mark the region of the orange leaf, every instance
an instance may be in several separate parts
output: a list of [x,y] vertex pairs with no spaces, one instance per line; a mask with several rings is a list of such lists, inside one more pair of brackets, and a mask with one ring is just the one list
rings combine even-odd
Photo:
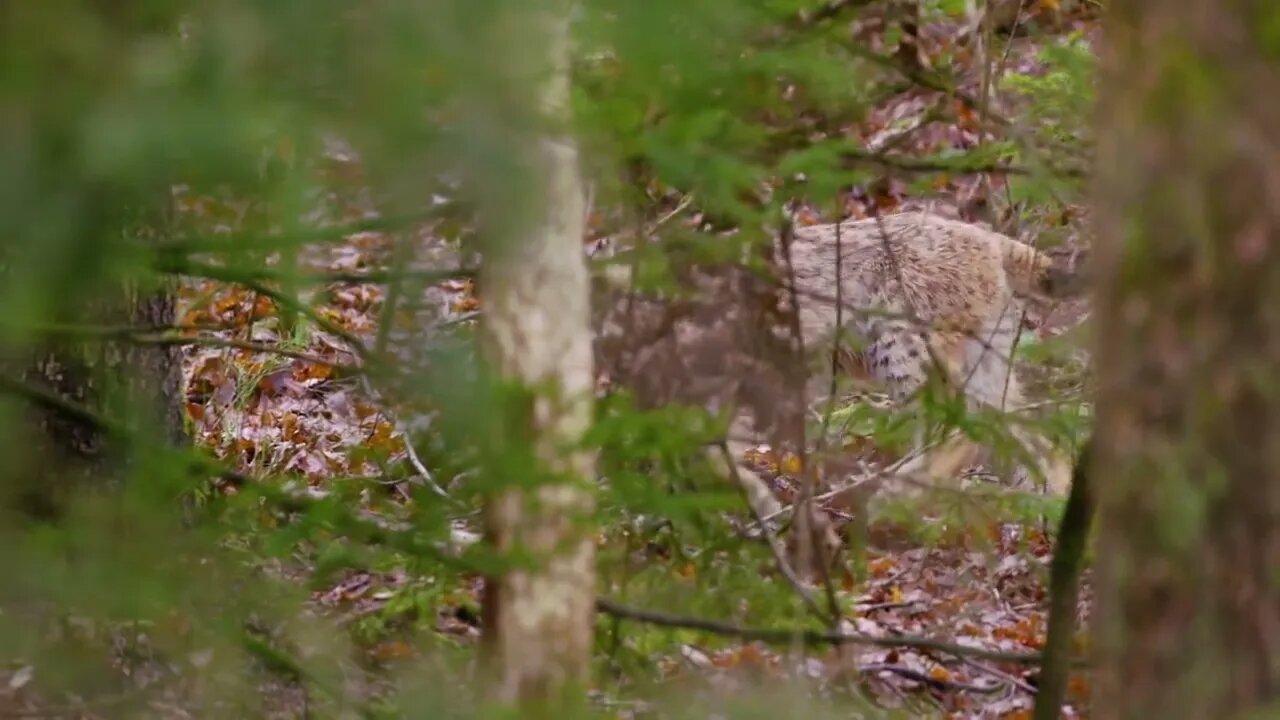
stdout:
[[271,298],[263,295],[258,295],[255,299],[252,316],[254,320],[262,319],[273,314],[275,310],[275,303]]
[[870,573],[875,576],[883,576],[887,575],[896,568],[896,564],[893,559],[886,557],[881,557],[869,561],[867,566]]
[[857,580],[854,575],[849,569],[846,568],[842,571],[840,579],[841,587],[845,592],[853,592],[857,586]]
[[808,208],[802,208],[796,215],[796,225],[803,227],[818,224],[821,220],[817,213]]
[[742,647],[738,654],[738,658],[739,664],[747,664],[757,666],[762,666],[767,664],[765,657],[755,645],[747,645]]
[[366,445],[376,448],[385,447],[391,444],[394,428],[391,423],[384,421],[379,421],[375,426],[373,432],[366,442]]
[[899,199],[895,196],[889,193],[880,193],[875,198],[875,205],[882,213],[889,213],[898,207],[900,203]]
[[333,366],[324,364],[305,362],[294,364],[293,371],[293,377],[300,382],[304,382],[308,380],[323,380],[331,377],[334,370]]
[[413,657],[415,652],[412,646],[402,641],[390,641],[388,642],[380,643],[369,650],[369,655],[377,659],[383,660],[402,659]]
[[475,311],[479,309],[479,301],[475,296],[469,295],[455,301],[452,305],[452,310],[458,313],[462,313]]
[[1074,674],[1069,677],[1068,684],[1068,691],[1071,696],[1077,698],[1087,698],[1089,695],[1089,686],[1087,680],[1082,676],[1078,674]]
[[781,471],[789,475],[797,475],[803,470],[801,458],[793,454],[788,453],[784,456],[780,466]]

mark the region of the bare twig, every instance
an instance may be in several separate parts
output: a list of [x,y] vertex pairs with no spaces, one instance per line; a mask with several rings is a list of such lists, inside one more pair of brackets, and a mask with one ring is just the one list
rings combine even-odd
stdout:
[[939,678],[917,670],[900,665],[884,663],[866,665],[858,668],[859,672],[864,673],[888,672],[944,690],[973,692],[983,694],[988,694],[1000,690],[1001,684],[989,685],[981,685],[965,683]]
[[[249,280],[261,282],[277,282],[288,281],[298,285],[361,284],[384,284],[404,280],[415,280],[432,283],[473,278],[477,271],[473,268],[451,268],[436,270],[416,270],[404,268],[400,269],[344,272],[307,272],[287,273],[265,268],[236,267],[234,271],[238,280]],[[226,271],[211,275],[207,272],[211,265],[184,263],[165,263],[158,268],[164,272],[221,280],[225,279]]]
[[1032,695],[1037,694],[1037,688],[1024,680],[1012,674],[986,664],[967,657],[961,657],[960,660],[964,663],[980,671],[991,675],[1003,681],[1008,684]]
[[846,12],[853,9],[871,4],[875,0],[827,0],[821,4],[809,9],[803,9],[778,24],[763,31],[754,39],[756,43],[764,46],[775,45],[799,38],[807,31],[813,30],[834,21]]
[[[1035,174],[1038,170],[1023,166],[997,161],[976,161],[961,157],[953,160],[944,158],[920,158],[853,148],[848,148],[841,151],[841,156],[849,161],[875,164],[886,168],[903,172],[924,173],[939,172],[959,175],[984,174],[1027,176]],[[1048,166],[1042,171],[1056,176],[1074,179],[1086,177],[1086,171],[1081,168],[1058,166]]]
[[349,345],[351,350],[368,364],[371,359],[368,349],[359,338],[318,313],[314,309],[292,296],[269,287],[258,280],[253,272],[240,269],[192,262],[187,262],[168,271],[177,273],[200,276],[241,285],[261,295],[268,297],[282,307],[305,317],[323,330],[341,339]]
[[96,412],[88,407],[66,398],[51,390],[36,384],[24,382],[5,376],[0,376],[0,393],[21,397],[31,403],[69,419],[89,429],[111,435],[127,436],[129,428]]
[[[414,447],[412,437],[397,417],[384,410],[383,412],[403,438],[407,458],[414,469],[422,478],[424,483],[433,493],[442,498],[452,500],[451,496],[438,484],[433,475],[418,456]],[[380,405],[385,407],[386,402],[374,388],[367,375],[361,378],[363,388],[370,397],[378,400]]]
[[752,628],[722,621],[677,615],[627,606],[599,596],[595,605],[599,612],[615,617],[642,622],[655,626],[696,630],[718,635],[778,645],[788,645],[797,642],[810,645],[862,645],[880,647],[903,647],[937,651],[960,657],[972,657],[996,662],[1035,665],[1042,661],[1039,653],[1018,653],[994,651],[957,644],[932,638],[911,636],[880,637],[859,633],[847,633],[799,628]]
[[163,335],[153,335],[139,334],[125,336],[125,340],[132,343],[146,345],[177,346],[200,346],[244,350],[250,352],[269,354],[295,359],[317,365],[331,367],[346,373],[357,373],[362,371],[358,365],[339,362],[310,353],[282,348],[271,344],[205,336]]
[[[749,496],[745,501],[754,518],[759,524],[779,570],[787,581],[801,598],[809,610],[819,618],[834,622],[831,615],[823,611],[810,591],[796,573],[780,548],[779,543],[768,524],[763,521],[763,516]],[[736,462],[726,443],[722,441],[719,446],[735,486],[742,488],[744,493],[748,494],[740,475]]]
[[343,225],[303,230],[293,233],[277,235],[264,235],[240,233],[209,236],[196,236],[169,241],[163,249],[164,254],[171,257],[204,252],[241,252],[266,248],[277,249],[317,243],[341,241],[352,235],[360,233],[401,230],[422,223],[462,214],[466,210],[462,204],[454,202],[442,202],[424,211],[398,216],[371,218]]
[[690,192],[682,196],[680,200],[675,207],[651,223],[644,231],[645,236],[651,235],[668,222],[687,208],[692,202],[694,198],[694,193]]
[[850,54],[896,73],[920,87],[942,93],[953,97],[978,112],[980,117],[1002,127],[1010,125],[1011,121],[990,111],[982,112],[981,104],[978,99],[956,87],[955,85],[936,73],[915,68],[905,67],[896,58],[882,55],[850,41],[842,43],[842,47]]
[[145,688],[137,688],[102,696],[86,698],[60,705],[37,705],[29,709],[7,707],[0,710],[0,718],[17,720],[22,718],[91,717],[113,708],[119,711],[121,705],[127,705],[132,702],[141,704],[145,699],[159,695],[162,688],[157,685]]
[[859,613],[865,614],[871,612],[920,606],[925,604],[920,601],[900,601],[896,602],[887,602],[873,603],[862,605],[855,605],[855,610]]
[[791,26],[796,29],[811,27],[836,18],[843,13],[851,9],[871,4],[872,0],[828,0],[823,4],[811,9],[799,11]]
[[[815,464],[807,453],[803,419],[801,417],[797,451],[801,459],[802,480],[800,494],[796,502],[797,513],[792,518],[799,530],[798,534],[800,553],[807,566],[815,565],[811,560],[815,547],[820,545],[814,523],[816,517],[812,502],[813,490],[817,480]],[[783,253],[789,278],[788,286],[790,303],[788,319],[797,359],[803,364],[808,356],[799,316],[800,307],[792,255],[792,245],[794,238],[794,227],[789,217],[784,219],[781,237]],[[822,561],[816,564],[820,571],[827,601],[829,618],[833,628],[839,622],[840,612],[830,571],[830,563],[824,549],[819,555]],[[837,276],[836,298],[838,320],[843,293]],[[808,407],[804,382],[798,389],[801,407]],[[841,240],[840,225],[837,225],[837,273],[839,273]],[[833,371],[833,390],[835,380]]]
[[1041,690],[1034,708],[1034,719],[1049,720],[1058,717],[1068,684],[1070,647],[1076,624],[1080,576],[1084,563],[1084,554],[1096,510],[1094,492],[1090,485],[1092,442],[1090,437],[1079,452],[1073,473],[1071,489],[1061,522],[1050,570],[1048,622],[1044,659],[1039,684]]
[[595,189],[595,183],[588,182],[586,188],[583,209],[582,228],[590,228],[590,220],[591,216],[594,211]]
[[[844,326],[843,311],[844,300],[843,283],[843,240],[842,225],[836,224],[836,244],[834,269],[836,282],[835,292],[836,298],[835,334],[836,341],[831,348],[831,374],[826,404],[813,457],[820,459],[825,456],[831,419],[835,409],[838,387],[840,334]],[[807,462],[801,467],[807,476],[797,505],[811,517],[815,506],[813,494],[818,481],[816,462]],[[821,566],[828,604],[836,618],[839,616],[834,584],[830,576],[829,559],[824,556]],[[800,309],[796,304],[792,311],[798,315]],[[788,269],[794,278],[793,268]],[[799,300],[793,294],[793,302]],[[797,316],[796,325],[797,330],[799,325]],[[791,282],[793,289],[797,283]]]

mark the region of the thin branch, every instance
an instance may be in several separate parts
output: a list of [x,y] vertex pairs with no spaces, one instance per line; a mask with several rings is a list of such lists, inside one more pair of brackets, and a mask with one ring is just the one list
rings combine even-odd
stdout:
[[759,524],[779,570],[787,581],[802,599],[809,610],[818,618],[833,622],[838,620],[838,611],[833,607],[831,613],[825,613],[818,604],[813,594],[804,584],[795,572],[779,547],[779,543],[768,523],[764,521],[762,514],[750,497],[740,476],[736,461],[726,442],[720,442],[719,446],[725,462],[728,467],[732,482],[747,495],[746,502],[754,518]]
[[[397,416],[391,414],[389,410],[384,410],[384,414],[392,423],[395,429],[402,434],[407,457],[412,467],[416,470],[433,493],[445,500],[456,503],[444,488],[440,486],[430,471],[420,459],[413,444],[413,439],[407,428],[402,424]],[[378,401],[381,405],[386,406],[386,400],[375,390],[367,375],[361,378],[362,387],[369,396]]]
[[588,182],[585,192],[583,216],[582,219],[582,228],[590,228],[590,220],[594,211],[595,191],[595,184],[592,182]]
[[[810,456],[805,458],[802,469],[806,476],[796,507],[803,510],[805,515],[812,519],[815,505],[813,495],[819,479],[817,475],[817,464],[812,458],[822,458],[826,455],[828,434],[837,399],[839,367],[839,335],[844,326],[843,309],[844,300],[843,283],[843,226],[837,223],[836,227],[834,268],[836,284],[835,291],[835,317],[836,343],[831,346],[831,373],[828,395],[815,450]],[[835,617],[839,616],[839,607],[829,569],[829,559],[824,556],[821,565],[828,604]],[[793,331],[799,332],[799,298],[795,291],[794,267],[790,265],[791,258],[788,250],[788,272],[791,278],[792,295]]]
[[309,229],[287,234],[271,235],[240,233],[231,233],[223,235],[197,235],[169,242],[161,249],[165,256],[179,257],[189,254],[208,252],[222,252],[285,248],[317,243],[341,241],[353,234],[402,230],[422,223],[462,214],[466,210],[462,204],[455,202],[444,202],[424,211],[396,216],[372,218],[337,226]]
[[374,355],[383,356],[387,349],[397,313],[400,309],[400,303],[405,292],[403,274],[414,255],[414,245],[408,237],[401,236],[396,238],[393,246],[391,263],[394,277],[385,280],[385,296],[378,320],[378,324],[374,340]]
[[269,298],[285,309],[290,310],[309,319],[321,329],[341,339],[349,345],[352,351],[368,364],[371,359],[369,350],[359,338],[318,313],[314,309],[292,296],[270,288],[256,278],[254,272],[230,267],[224,267],[191,261],[187,261],[164,270],[171,273],[193,275],[241,285],[259,294]]
[[636,621],[661,627],[695,630],[748,641],[757,641],[775,645],[791,645],[798,641],[810,645],[861,645],[877,647],[912,648],[941,652],[960,657],[972,657],[991,661],[1030,665],[1040,664],[1042,657],[1037,653],[1018,653],[994,651],[957,644],[932,638],[911,636],[880,637],[859,633],[847,633],[799,628],[752,628],[722,621],[677,615],[622,605],[606,598],[597,597],[596,610],[612,617]]
[[644,231],[644,235],[648,236],[653,234],[665,224],[685,210],[692,202],[694,198],[694,193],[690,192],[682,196],[680,200],[675,207],[651,223]]
[[310,353],[282,348],[271,344],[204,336],[163,335],[156,336],[141,335],[125,336],[128,342],[145,345],[176,346],[201,346],[217,348],[238,349],[251,352],[275,355],[299,360],[313,364],[333,368],[343,374],[357,374],[363,372],[360,366],[348,363],[343,363]]
[[332,321],[322,316],[312,308],[293,297],[277,291],[258,282],[240,281],[238,282],[251,290],[268,297],[286,309],[291,310],[306,317],[321,329],[345,341],[352,351],[367,362],[370,358],[368,350],[362,341],[354,334],[342,328]]
[[187,335],[182,333],[231,331],[236,329],[224,326],[192,325],[152,326],[140,325],[102,326],[59,324],[16,326],[15,331],[39,335],[67,337],[90,340],[116,340],[143,345],[174,346],[200,346],[236,349],[291,358],[318,365],[331,367],[340,372],[354,374],[361,372],[361,368],[353,364],[340,362],[307,352],[293,350],[266,343],[230,339],[206,335]]
[[824,3],[812,9],[799,11],[792,23],[792,29],[802,29],[835,19],[845,12],[851,9],[870,5],[874,0],[828,0]]
[[[79,717],[98,716],[105,710],[134,702],[141,704],[143,700],[158,695],[164,687],[154,685],[144,688],[133,688],[116,693],[95,697],[85,698],[64,704],[36,705],[29,709],[6,707],[0,710],[0,718],[16,720],[25,718],[40,719],[69,716]],[[168,684],[171,680],[164,680],[163,684]]]
[[267,269],[256,268],[246,271],[244,276],[265,282],[276,282],[286,280],[299,284],[317,285],[340,284],[383,284],[405,280],[417,280],[429,283],[474,278],[477,271],[473,268],[463,268],[436,270],[375,270],[351,272],[278,273]]
[[870,50],[851,40],[841,43],[841,47],[854,56],[886,69],[893,71],[905,79],[922,88],[935,91],[956,98],[979,114],[982,118],[1000,126],[1010,126],[1011,121],[983,107],[979,99],[960,89],[939,74],[921,69],[906,67],[894,57],[885,56]]
[[821,4],[809,9],[803,9],[783,20],[778,24],[763,31],[755,39],[756,44],[764,46],[777,45],[797,38],[802,34],[833,22],[847,11],[872,4],[873,0],[827,0]]
[[165,325],[156,324],[86,325],[67,323],[6,323],[0,320],[0,326],[6,334],[18,337],[48,337],[71,338],[82,340],[106,341],[116,339],[125,339],[138,335],[151,335],[167,333],[214,331],[230,331],[236,329],[228,326],[183,324]]
[[1024,680],[1012,674],[991,666],[963,656],[960,660],[967,665],[1001,680],[1008,684],[1032,695],[1036,695],[1038,691],[1037,688]]
[[1084,567],[1086,547],[1096,512],[1096,496],[1091,484],[1093,440],[1090,436],[1078,453],[1073,473],[1071,489],[1060,523],[1056,545],[1050,567],[1050,579],[1048,593],[1048,624],[1044,646],[1045,660],[1042,666],[1038,685],[1041,689],[1033,709],[1035,720],[1049,720],[1058,717],[1066,693],[1069,677],[1069,658],[1078,609],[1080,575]]
[[[977,161],[961,157],[953,159],[941,158],[916,158],[899,154],[892,154],[849,148],[841,151],[841,155],[846,161],[872,163],[889,169],[907,172],[929,173],[934,172],[957,174],[996,174],[1022,176],[1029,176],[1038,171],[1027,167],[996,161]],[[1087,172],[1081,168],[1047,165],[1045,171],[1053,175],[1073,179],[1085,178]]]
[[[459,571],[483,574],[491,570],[447,551],[441,542],[426,541],[416,528],[408,524],[392,525],[384,519],[374,517],[369,513],[358,514],[345,503],[332,505],[327,511],[333,513],[328,522],[343,529],[345,536],[351,541],[383,546],[419,558],[427,558]],[[226,468],[218,462],[201,458],[192,463],[191,470],[201,470],[223,479],[236,482],[278,510],[294,513],[307,513],[321,504],[326,498],[317,498],[261,482],[248,483],[249,478]]]
[[122,424],[108,418],[83,405],[70,400],[47,388],[0,375],[0,393],[12,395],[25,399],[30,403],[55,413],[73,421],[89,429],[110,435],[123,436],[129,434],[129,428]]
[[935,677],[927,673],[900,665],[884,663],[866,665],[858,668],[859,672],[864,673],[889,672],[911,680],[945,690],[973,692],[983,694],[989,694],[1000,690],[1002,685],[998,683],[993,685],[981,685],[966,683]]
[[419,280],[429,283],[474,278],[477,271],[473,268],[453,268],[434,270],[395,269],[340,272],[308,272],[288,273],[260,267],[226,267],[193,262],[185,258],[178,259],[170,257],[162,259],[156,268],[161,272],[226,281],[227,274],[234,273],[237,282],[244,280],[263,282],[289,282],[308,285],[349,284],[382,284],[404,280]]
[[[800,421],[800,435],[798,439],[796,451],[800,455],[802,472],[804,476],[792,521],[797,529],[798,547],[797,555],[806,567],[813,567],[812,557],[815,546],[814,518],[813,507],[809,500],[812,495],[811,481],[817,480],[811,474],[812,462],[806,453],[807,445],[802,417]],[[799,317],[800,309],[799,297],[794,279],[792,249],[794,238],[794,226],[790,217],[784,217],[780,235],[782,253],[788,274],[787,290],[790,305],[787,319],[795,356],[802,364],[808,355]],[[834,597],[825,561],[816,564],[823,568],[824,586],[827,590],[829,617],[833,627],[838,623],[840,613]],[[800,407],[808,407],[805,384],[801,383],[798,388]],[[836,297],[840,298],[840,290],[837,286]]]

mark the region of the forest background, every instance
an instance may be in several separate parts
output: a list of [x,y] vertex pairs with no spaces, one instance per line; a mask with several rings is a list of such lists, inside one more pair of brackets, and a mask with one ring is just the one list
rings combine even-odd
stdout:
[[[1280,682],[1280,505],[1277,370],[1280,100],[1265,90],[1280,68],[1280,9],[1242,0],[703,0],[220,2],[50,0],[0,5],[0,236],[3,242],[0,412],[5,520],[0,527],[0,717],[447,717],[569,715],[620,717],[1269,717]],[[1089,522],[1059,534],[1064,499],[974,487],[880,508],[848,506],[812,473],[819,448],[870,463],[910,444],[912,416],[863,394],[815,422],[817,447],[755,456],[788,509],[811,507],[842,529],[843,554],[817,578],[798,577],[740,494],[698,454],[722,429],[708,408],[646,403],[610,382],[592,338],[594,284],[621,263],[639,289],[668,294],[686,265],[737,259],[784,228],[885,215],[915,208],[987,224],[1090,272],[1094,294],[1027,315],[1017,357],[1046,409],[1042,425],[1067,448],[1096,437],[1077,500],[1097,509],[1099,528],[1079,593],[1056,594],[1060,648],[1046,653],[1049,565],[1080,553]],[[1009,423],[938,399],[924,414],[999,445]],[[1040,669],[1051,654],[1075,672]]]

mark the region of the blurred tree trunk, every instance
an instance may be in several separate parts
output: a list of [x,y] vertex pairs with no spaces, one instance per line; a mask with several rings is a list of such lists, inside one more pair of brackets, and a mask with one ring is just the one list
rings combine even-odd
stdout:
[[[184,428],[180,348],[175,345],[143,344],[92,335],[92,327],[168,328],[176,324],[176,298],[173,280],[141,274],[145,280],[116,281],[91,303],[71,307],[73,317],[51,318],[51,324],[82,327],[89,336],[37,334],[6,361],[10,389],[25,397],[27,423],[8,441],[13,443],[11,457],[26,469],[16,475],[17,507],[30,518],[46,520],[58,517],[73,494],[104,489],[125,471],[129,454],[147,442],[179,447],[190,441]],[[160,244],[169,227],[168,203],[159,203],[129,230],[150,245]],[[123,437],[110,437],[112,430],[127,430]]]
[[1094,676],[1094,717],[1168,720],[1243,717],[1251,711],[1275,714],[1280,692],[1280,94],[1280,7],[1273,3],[1209,0],[1115,0],[1109,7],[1099,152],[1098,345],[1099,393],[1094,467],[1101,528],[1094,641],[1099,663]]
[[483,314],[481,346],[500,380],[517,383],[529,393],[502,421],[509,422],[504,457],[520,457],[521,447],[533,453],[529,463],[510,462],[496,470],[505,486],[489,498],[486,510],[486,537],[506,558],[525,557],[529,562],[487,579],[484,597],[484,649],[491,686],[497,699],[556,717],[564,702],[580,693],[587,679],[594,617],[594,542],[588,521],[593,507],[592,480],[593,458],[576,447],[589,422],[593,384],[587,272],[582,247],[584,204],[576,148],[565,127],[569,106],[569,43],[567,3],[550,3],[564,12],[519,11],[529,22],[513,24],[523,41],[550,54],[530,61],[540,70],[529,82],[541,120],[525,147],[516,149],[527,158],[524,193],[536,196],[537,203],[514,202],[495,211],[512,215],[496,223],[508,227],[487,247],[479,280]]
[[[131,344],[104,328],[174,325],[174,288],[150,271],[148,251],[166,241],[171,230],[170,181],[179,161],[170,156],[169,128],[183,124],[173,117],[166,82],[147,83],[137,78],[139,48],[172,49],[180,8],[175,3],[9,3],[0,14],[0,64],[0,152],[6,159],[0,179],[0,297],[6,303],[0,335],[0,453],[7,471],[0,483],[1,504],[39,518],[59,515],[68,495],[78,496],[85,488],[105,488],[129,470],[123,464],[155,444],[184,444],[178,347]],[[135,108],[146,118],[148,106],[165,108],[154,126],[138,132],[137,142],[122,142],[132,119],[103,136],[105,108]],[[110,136],[111,158],[95,152],[95,140]]]

